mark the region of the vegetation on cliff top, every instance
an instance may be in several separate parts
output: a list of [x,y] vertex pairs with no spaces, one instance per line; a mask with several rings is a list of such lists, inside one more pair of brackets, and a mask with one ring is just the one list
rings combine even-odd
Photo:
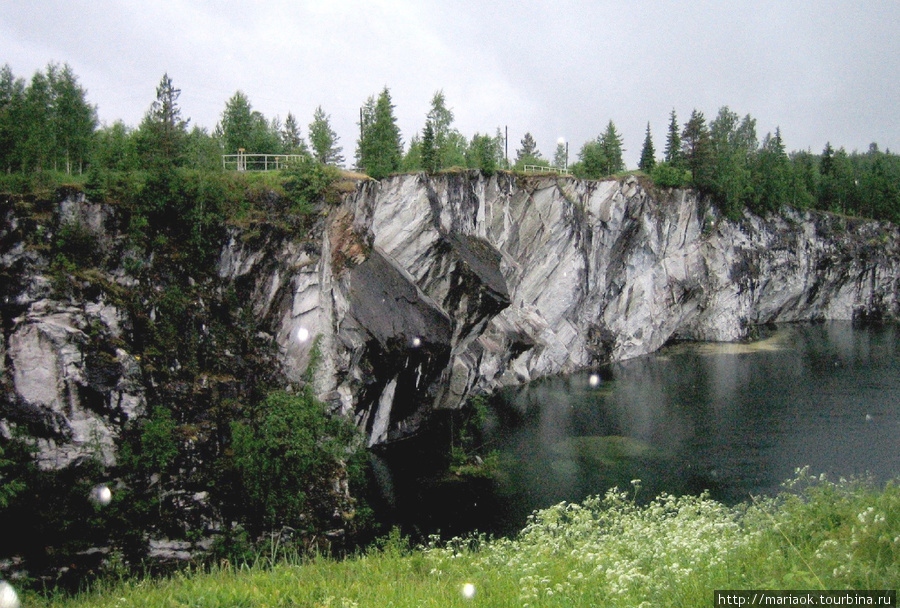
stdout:
[[[56,169],[67,174],[89,172],[94,183],[106,183],[110,174],[144,170],[163,162],[173,166],[215,171],[222,170],[222,154],[246,153],[294,155],[335,167],[343,162],[342,149],[325,111],[318,106],[308,127],[309,146],[292,112],[283,122],[277,117],[269,119],[254,109],[248,97],[239,90],[226,102],[220,123],[211,132],[182,118],[178,102],[180,91],[165,74],[158,85],[157,97],[136,130],[119,122],[97,128],[96,112],[69,66],[50,65],[27,83],[5,66],[0,73],[0,171],[0,189],[21,189],[24,184],[44,180],[43,173]],[[682,126],[672,109],[663,158],[657,159],[649,124],[641,151],[640,170],[661,187],[693,187],[714,201],[729,217],[737,218],[745,207],[759,213],[770,213],[784,206],[809,207],[846,214],[900,222],[900,157],[873,144],[864,152],[836,150],[827,142],[820,155],[807,150],[788,153],[780,127],[759,137],[755,119],[722,106],[711,121],[697,108]],[[360,110],[360,132],[355,155],[357,168],[378,179],[398,171],[438,171],[458,167],[477,168],[489,174],[498,169],[523,170],[526,165],[550,166],[582,178],[597,179],[623,172],[623,138],[611,119],[601,134],[583,144],[569,163],[568,147],[558,143],[552,161],[543,158],[531,133],[526,133],[511,163],[509,145],[499,127],[493,135],[476,133],[469,139],[453,126],[454,116],[442,91],[435,92],[423,128],[404,145],[396,118],[388,87],[369,99]]]

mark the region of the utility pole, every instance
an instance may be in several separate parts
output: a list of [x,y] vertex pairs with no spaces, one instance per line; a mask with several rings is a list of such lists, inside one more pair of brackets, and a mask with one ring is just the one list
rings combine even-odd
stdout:
[[505,135],[504,139],[505,153],[504,151],[507,168],[509,168],[509,164],[508,143],[508,126],[509,125],[505,126]]

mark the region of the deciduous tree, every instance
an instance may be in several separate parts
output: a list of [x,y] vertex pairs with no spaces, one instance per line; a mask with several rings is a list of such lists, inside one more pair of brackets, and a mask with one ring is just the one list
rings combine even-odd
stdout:
[[340,166],[345,160],[341,153],[343,148],[338,145],[339,138],[331,126],[329,115],[325,113],[321,106],[317,106],[312,121],[309,125],[309,134],[310,144],[314,158],[322,164]]

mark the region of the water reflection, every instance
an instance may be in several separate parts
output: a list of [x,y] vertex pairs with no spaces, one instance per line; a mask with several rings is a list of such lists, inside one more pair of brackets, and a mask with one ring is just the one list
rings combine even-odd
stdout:
[[870,472],[882,480],[900,473],[900,338],[897,326],[854,328],[850,323],[782,327],[756,344],[685,344],[666,348],[659,354],[618,364],[604,371],[599,386],[592,387],[588,373],[545,380],[504,393],[495,405],[501,423],[493,425],[487,440],[499,446],[505,463],[500,490],[512,521],[523,519],[530,511],[563,500],[577,500],[616,485],[628,489],[631,479],[643,479],[643,495],[710,491],[713,497],[729,502],[744,500],[752,493],[772,492],[800,466],[809,465],[814,473],[824,472],[833,478]]

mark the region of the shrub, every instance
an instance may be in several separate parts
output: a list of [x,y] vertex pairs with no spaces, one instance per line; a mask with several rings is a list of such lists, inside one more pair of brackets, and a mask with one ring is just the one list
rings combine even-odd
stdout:
[[283,173],[285,178],[284,187],[287,194],[295,203],[316,203],[324,198],[329,187],[339,179],[340,171],[335,167],[323,164],[310,157],[303,157],[302,159],[293,163]]
[[334,480],[342,475],[346,460],[358,445],[356,429],[345,419],[328,417],[323,406],[307,388],[296,395],[281,391],[272,393],[256,408],[249,421],[232,423],[233,463],[248,514],[248,524],[258,532],[285,526],[311,533],[332,516],[334,501],[328,494]]
[[690,183],[690,172],[668,163],[664,162],[655,166],[651,173],[650,177],[657,186],[668,188],[682,188]]

